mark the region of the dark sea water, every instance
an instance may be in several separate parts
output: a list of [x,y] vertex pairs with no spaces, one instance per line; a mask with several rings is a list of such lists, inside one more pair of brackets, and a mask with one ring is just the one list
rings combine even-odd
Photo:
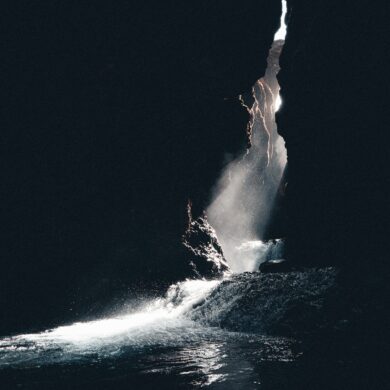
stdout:
[[352,372],[346,361],[327,353],[327,341],[320,341],[314,349],[303,339],[266,335],[260,326],[266,322],[272,327],[298,302],[318,308],[325,289],[330,287],[334,276],[334,271],[330,269],[321,271],[272,275],[267,276],[256,273],[236,276],[222,280],[188,280],[171,286],[165,297],[138,304],[132,311],[93,321],[76,323],[33,334],[26,334],[0,338],[0,389],[195,389],[199,388],[220,389],[313,389],[371,388],[360,381],[357,374],[368,370],[364,367],[353,367]]
[[[81,350],[70,352],[75,346],[53,347],[47,348],[35,345],[25,345],[13,350],[14,355],[23,354],[29,349],[41,350],[35,357],[31,356],[14,365],[9,361],[8,368],[3,366],[0,375],[3,388],[48,389],[81,389],[88,388],[107,389],[111,388],[148,389],[201,388],[232,389],[283,388],[279,386],[287,386],[286,377],[283,373],[294,362],[297,355],[294,341],[281,338],[271,338],[226,332],[215,329],[206,329],[188,324],[171,330],[168,340],[159,342],[145,341],[145,345],[119,345]],[[164,337],[165,332],[153,336]]]

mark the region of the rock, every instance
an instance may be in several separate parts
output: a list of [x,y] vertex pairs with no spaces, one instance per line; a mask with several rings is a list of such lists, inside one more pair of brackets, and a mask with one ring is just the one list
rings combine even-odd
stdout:
[[259,268],[260,272],[264,273],[285,272],[292,271],[290,263],[284,259],[275,259],[273,260],[269,260],[262,263]]
[[[216,326],[233,331],[260,333],[264,334],[289,336],[309,332],[313,332],[325,326],[333,326],[339,319],[337,314],[330,315],[330,306],[333,313],[338,313],[345,319],[346,310],[336,311],[340,305],[342,293],[337,291],[337,279],[338,272],[334,267],[320,269],[309,269],[285,273],[269,273],[265,274],[261,272],[234,274],[218,285],[203,304],[194,309],[191,314],[192,319],[209,326]],[[335,297],[329,306],[330,297],[336,291]]]
[[208,222],[206,217],[202,216],[194,221],[190,222],[189,226],[183,237],[183,243],[186,250],[186,258],[196,276],[205,277],[221,277],[225,272],[229,271],[229,267],[225,259],[215,231]]

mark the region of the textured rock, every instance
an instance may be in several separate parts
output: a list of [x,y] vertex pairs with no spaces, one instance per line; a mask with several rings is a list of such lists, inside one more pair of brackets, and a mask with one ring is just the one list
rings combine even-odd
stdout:
[[260,264],[259,271],[263,273],[286,272],[291,270],[291,264],[287,261],[284,259],[276,259],[274,260],[269,260]]
[[215,231],[208,222],[206,217],[200,217],[196,220],[191,222],[189,227],[183,237],[183,243],[187,251],[184,259],[190,264],[192,269],[196,276],[201,277],[220,277],[230,269],[225,259]]
[[278,273],[246,273],[238,275],[234,275],[228,280],[223,281],[211,294],[202,305],[196,308],[190,316],[195,319],[209,325],[221,327],[236,331],[246,331],[270,334],[289,335],[316,331],[333,321],[333,318],[327,318],[328,312],[325,304],[329,296],[336,286],[336,279],[337,273],[335,269],[327,268],[328,269],[311,270],[300,272]]

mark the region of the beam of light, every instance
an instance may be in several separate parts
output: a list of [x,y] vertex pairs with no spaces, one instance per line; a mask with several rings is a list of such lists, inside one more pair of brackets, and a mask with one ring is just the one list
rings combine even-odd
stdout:
[[286,36],[287,28],[285,21],[285,19],[287,11],[287,7],[286,0],[282,0],[282,11],[280,27],[274,36],[274,41],[279,40],[284,40]]
[[[278,135],[275,119],[275,113],[281,106],[282,102],[276,77],[279,67],[279,58],[286,32],[285,18],[287,9],[285,0],[283,0],[280,28],[275,35],[275,39],[268,58],[268,66],[264,76],[255,83],[250,94],[243,95],[239,97],[241,103],[247,110],[249,114],[249,121],[247,127],[248,149],[226,166],[213,191],[213,197],[206,211],[208,220],[215,230],[227,261],[233,272],[257,271],[260,262],[265,260],[265,247],[261,244],[271,213],[276,194],[283,174],[287,159],[287,155],[283,138]],[[242,244],[248,242],[258,242],[258,247],[251,250],[244,250]]]
[[277,112],[280,108],[282,104],[282,100],[279,94],[280,93],[278,93],[275,100],[274,105],[274,111]]

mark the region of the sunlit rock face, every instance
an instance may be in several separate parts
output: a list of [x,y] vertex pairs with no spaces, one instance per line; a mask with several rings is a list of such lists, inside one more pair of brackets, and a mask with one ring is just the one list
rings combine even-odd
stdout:
[[287,159],[287,155],[283,139],[279,136],[275,121],[276,102],[279,91],[276,75],[279,70],[279,58],[283,45],[283,40],[273,41],[268,55],[265,75],[254,83],[253,87],[247,92],[240,95],[241,104],[248,110],[249,120],[247,127],[248,148],[243,150],[240,155],[227,164],[213,190],[211,203],[206,210],[210,223],[216,230],[227,260],[234,272],[254,271],[258,269],[259,264],[262,260],[261,252],[240,252],[240,248],[244,243],[257,242],[262,245],[265,239],[283,237],[283,231],[280,223],[273,222],[274,210],[280,203],[278,194],[283,186],[282,179]]
[[379,265],[385,266],[388,246],[388,219],[385,211],[388,200],[386,178],[388,174],[388,115],[384,113],[389,101],[386,95],[390,81],[387,61],[384,54],[388,47],[389,28],[387,7],[365,1],[352,2],[344,1],[303,1],[288,0],[288,24],[286,41],[280,60],[281,71],[278,75],[283,103],[277,115],[278,128],[285,140],[288,152],[287,199],[287,252],[295,262],[309,265],[328,264],[348,265],[349,272],[365,268],[375,271]]
[[215,231],[208,222],[206,217],[200,217],[196,220],[191,222],[183,237],[183,244],[187,250],[187,251],[184,257],[186,262],[188,262],[195,276],[200,277],[222,277],[225,272],[229,271],[229,267],[225,259]]

